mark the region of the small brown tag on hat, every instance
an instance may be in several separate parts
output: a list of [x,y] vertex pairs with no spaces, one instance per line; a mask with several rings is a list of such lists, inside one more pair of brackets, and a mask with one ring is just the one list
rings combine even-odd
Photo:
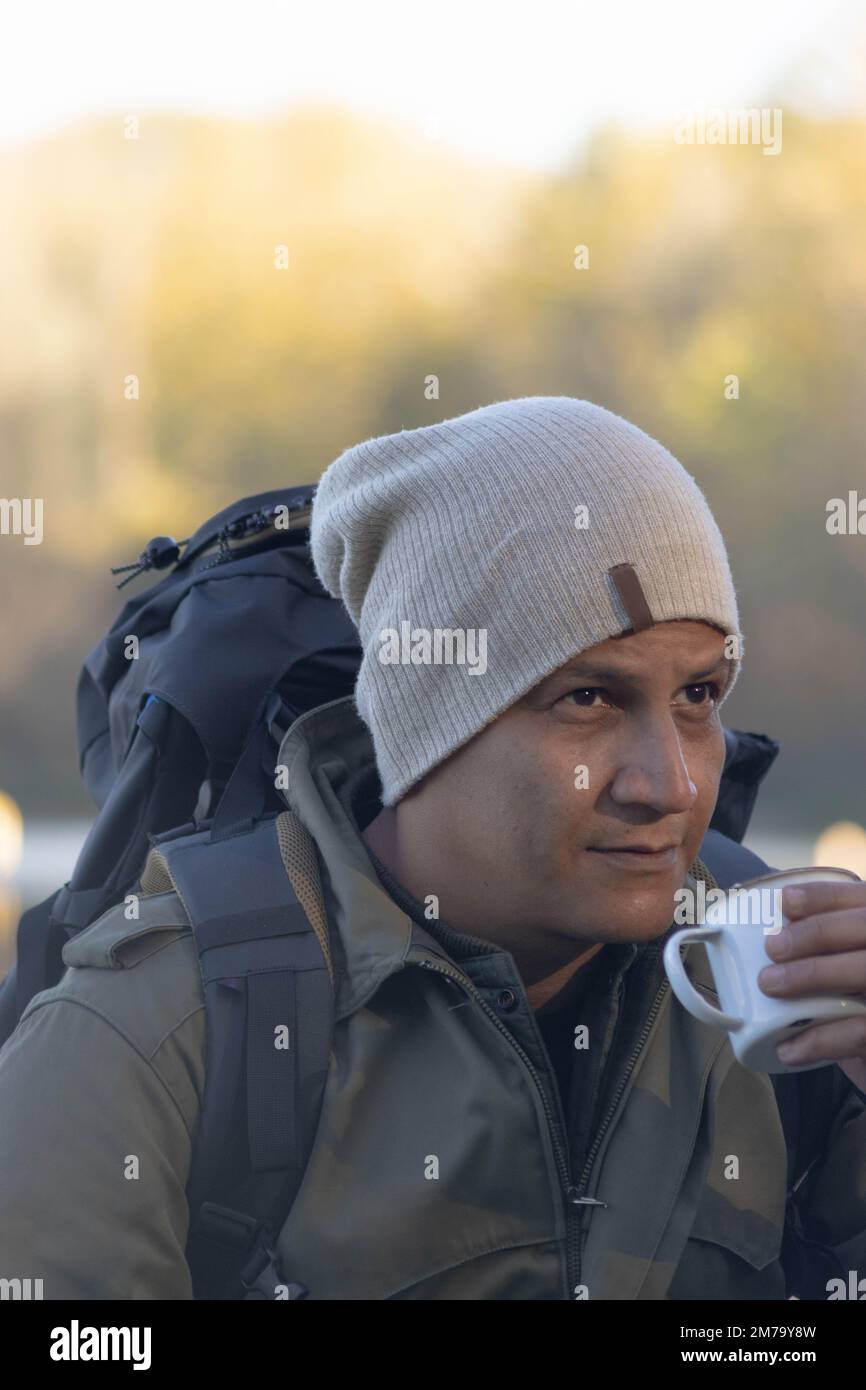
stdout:
[[653,625],[654,620],[636,572],[631,563],[621,563],[609,569],[608,573],[612,579],[635,632],[640,631]]

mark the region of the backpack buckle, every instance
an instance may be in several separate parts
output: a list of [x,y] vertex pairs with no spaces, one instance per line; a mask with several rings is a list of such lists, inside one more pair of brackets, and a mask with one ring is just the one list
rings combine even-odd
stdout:
[[247,1299],[278,1301],[277,1294],[285,1290],[284,1299],[295,1301],[305,1298],[310,1291],[299,1282],[285,1281],[279,1268],[278,1257],[271,1245],[265,1229],[260,1226],[257,1235],[256,1245],[246,1266],[241,1275],[241,1283]]
[[220,1244],[231,1248],[242,1249],[251,1245],[255,1239],[261,1223],[248,1215],[211,1202],[204,1202],[200,1209],[198,1227],[209,1238],[214,1240]]
[[198,1226],[206,1236],[225,1246],[250,1252],[240,1277],[245,1298],[277,1300],[277,1291],[286,1290],[288,1300],[298,1300],[308,1296],[309,1290],[298,1281],[287,1281],[281,1273],[278,1256],[272,1245],[268,1231],[261,1221],[244,1213],[206,1201],[201,1207]]

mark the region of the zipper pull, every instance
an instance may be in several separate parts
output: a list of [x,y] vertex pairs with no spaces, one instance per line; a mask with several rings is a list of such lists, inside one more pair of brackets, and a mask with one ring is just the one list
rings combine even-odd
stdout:
[[188,544],[189,538],[178,542],[173,537],[159,536],[152,539],[136,561],[129,564],[110,567],[113,574],[129,571],[126,578],[116,586],[119,590],[141,573],[151,569],[162,569],[178,561],[182,547]]
[[565,1192],[566,1201],[571,1205],[580,1205],[597,1206],[607,1208],[609,1204],[596,1198],[581,1195],[579,1188],[570,1185]]
[[450,968],[439,961],[428,957],[417,961],[418,967],[430,969],[444,978],[462,994],[471,993],[474,998],[475,988],[471,981],[462,976],[454,968]]

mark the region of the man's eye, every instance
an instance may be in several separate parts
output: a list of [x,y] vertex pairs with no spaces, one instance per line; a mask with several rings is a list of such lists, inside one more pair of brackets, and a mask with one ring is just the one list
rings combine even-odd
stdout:
[[[696,705],[705,705],[717,700],[720,690],[719,684],[715,682],[703,682],[683,687],[689,704]],[[703,698],[706,692],[708,698]]]
[[603,693],[602,688],[589,687],[585,688],[578,688],[569,692],[564,698],[572,701],[580,707],[588,708],[592,706],[596,696],[600,697]]

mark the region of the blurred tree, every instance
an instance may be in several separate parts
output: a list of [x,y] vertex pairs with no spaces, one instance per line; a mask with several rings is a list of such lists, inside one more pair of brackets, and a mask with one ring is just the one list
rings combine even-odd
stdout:
[[[826,502],[857,487],[866,496],[864,356],[866,333],[866,149],[858,122],[808,120],[786,110],[782,154],[766,158],[757,146],[687,146],[604,127],[556,177],[476,166],[395,126],[318,105],[269,122],[145,116],[138,140],[124,140],[122,120],[89,122],[0,157],[0,170],[17,201],[0,228],[0,274],[10,352],[0,365],[0,441],[3,493],[45,499],[45,541],[38,548],[0,537],[6,642],[0,680],[0,783],[31,813],[87,810],[77,782],[72,719],[76,667],[122,602],[107,567],[133,559],[153,533],[186,534],[237,495],[315,478],[342,449],[366,436],[444,419],[490,400],[533,393],[580,395],[617,410],[663,441],[697,477],[729,542],[749,655],[725,718],[781,737],[786,748],[761,799],[764,813],[805,828],[836,818],[866,819],[862,766],[866,693],[866,538],[825,533]],[[588,247],[589,268],[575,269],[575,247]],[[730,376],[738,377],[738,399],[724,394]]]

